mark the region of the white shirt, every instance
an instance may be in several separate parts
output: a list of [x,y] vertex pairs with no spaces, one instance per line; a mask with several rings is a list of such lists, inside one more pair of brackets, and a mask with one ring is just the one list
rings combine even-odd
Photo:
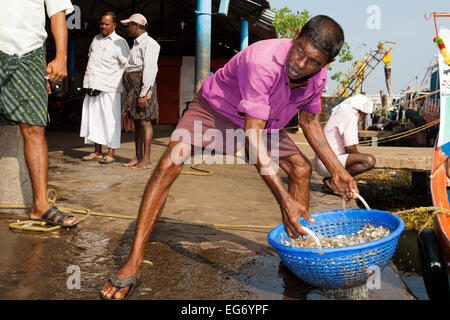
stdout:
[[45,28],[45,7],[49,17],[61,11],[65,11],[66,16],[74,11],[70,0],[0,0],[0,51],[10,55],[16,54],[20,56],[43,46],[47,36]]
[[109,36],[103,37],[100,33],[94,37],[89,49],[89,59],[83,82],[83,87],[99,90],[105,92],[122,92],[122,76],[126,62],[127,62],[130,49],[125,39],[118,35],[114,31]]
[[125,72],[130,72],[143,71],[142,82],[143,80],[140,96],[143,97],[147,94],[148,90],[154,85],[158,69],[157,61],[159,56],[160,48],[159,44],[145,32],[140,36],[134,40],[134,44],[130,52],[129,58],[125,68]]
[[344,147],[347,147],[359,144],[358,131],[358,123],[360,118],[358,110],[351,108],[343,108],[339,110],[332,114],[324,128],[324,132],[332,150],[334,151],[336,155],[342,155],[347,153]]

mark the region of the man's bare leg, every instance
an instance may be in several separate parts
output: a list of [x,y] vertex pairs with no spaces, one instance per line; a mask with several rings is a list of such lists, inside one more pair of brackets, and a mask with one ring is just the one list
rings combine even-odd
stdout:
[[[180,174],[184,160],[190,156],[191,150],[191,146],[183,143],[171,142],[168,147],[149,180],[145,189],[140,206],[138,219],[132,248],[128,257],[123,267],[118,271],[117,275],[120,279],[124,279],[133,275],[140,277],[140,270],[143,259],[144,247],[147,242],[155,224],[162,211],[162,209],[172,184],[178,176]],[[117,299],[123,299],[129,291],[129,287],[118,289],[111,285],[108,281],[101,290],[101,294],[105,297]],[[175,161],[173,157],[176,152],[179,161]]]
[[141,131],[140,121],[136,120],[134,120],[134,125],[135,129],[134,133],[135,145],[135,156],[132,160],[125,164],[123,165],[126,167],[132,167],[136,166],[139,162],[142,156],[142,152]]
[[102,155],[102,145],[100,144],[94,143],[94,154],[95,152],[97,156],[102,157],[103,153]]
[[310,182],[312,171],[312,167],[310,162],[300,153],[298,154],[287,158],[281,159],[279,164],[282,169],[288,174],[288,191],[291,196],[300,204],[304,206],[306,212],[309,212],[309,192]]
[[[30,218],[35,219],[39,219],[50,207],[47,197],[48,162],[48,151],[45,136],[45,128],[40,126],[36,126],[20,123],[19,125],[24,138],[24,153],[32,185],[33,193],[33,201],[30,213]],[[76,221],[76,217],[69,217],[64,220],[64,224],[70,225]]]
[[138,163],[134,166],[133,165],[133,169],[151,169],[152,167],[150,156],[151,147],[153,136],[153,130],[152,126],[151,121],[140,121],[141,129],[141,136],[143,143],[141,144],[142,150],[141,152],[142,156]]
[[346,169],[350,175],[354,177],[358,175],[368,171],[374,168],[376,161],[375,157],[369,154],[363,154],[360,153],[356,154],[349,154],[349,155],[346,162]]
[[114,158],[115,153],[115,149],[111,148],[109,148],[107,154],[107,156]]

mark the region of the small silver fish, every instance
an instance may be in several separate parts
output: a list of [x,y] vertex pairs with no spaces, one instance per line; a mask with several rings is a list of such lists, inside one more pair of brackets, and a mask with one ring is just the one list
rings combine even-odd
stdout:
[[[319,239],[321,244],[321,248],[329,248],[342,247],[356,245],[361,244],[372,241],[377,240],[390,234],[390,230],[388,228],[381,226],[376,226],[371,224],[367,224],[355,234],[339,235],[332,237],[325,237],[318,233],[316,234]],[[284,245],[296,248],[318,248],[317,244],[313,240],[311,237],[301,237],[297,239],[283,239],[282,242]]]

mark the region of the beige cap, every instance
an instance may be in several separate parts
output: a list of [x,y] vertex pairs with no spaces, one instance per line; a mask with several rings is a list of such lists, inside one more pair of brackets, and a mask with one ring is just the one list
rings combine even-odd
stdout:
[[141,14],[137,13],[132,15],[127,19],[119,21],[124,25],[128,25],[130,22],[134,22],[140,25],[145,26],[147,25],[147,19]]

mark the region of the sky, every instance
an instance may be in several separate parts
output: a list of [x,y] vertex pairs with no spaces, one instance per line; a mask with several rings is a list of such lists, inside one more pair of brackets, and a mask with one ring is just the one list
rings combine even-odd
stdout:
[[[326,0],[307,1],[295,0],[269,0],[272,9],[280,9],[286,6],[294,12],[308,10],[311,16],[322,14],[330,16],[338,22],[344,30],[346,42],[350,45],[352,56],[356,59],[360,58],[372,49],[376,49],[377,45],[380,41],[391,41],[396,43],[392,50],[391,62],[392,74],[392,93],[396,94],[408,86],[415,87],[422,81],[434,55],[438,54],[438,46],[432,41],[436,34],[433,18],[427,22],[425,15],[434,12],[450,12],[450,1],[446,0],[407,1],[403,0],[357,0],[342,0],[338,1]],[[378,94],[380,90],[387,92],[384,76],[384,64],[381,62],[365,81],[362,89],[369,94]],[[327,73],[329,78],[334,73],[340,71],[347,73],[351,67],[351,63],[344,64],[335,62],[332,66],[332,70]],[[329,79],[327,84],[327,93],[334,93],[337,87],[337,82]],[[438,18],[438,27],[443,26],[450,28],[450,18]],[[450,51],[450,42],[447,47]]]

